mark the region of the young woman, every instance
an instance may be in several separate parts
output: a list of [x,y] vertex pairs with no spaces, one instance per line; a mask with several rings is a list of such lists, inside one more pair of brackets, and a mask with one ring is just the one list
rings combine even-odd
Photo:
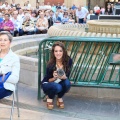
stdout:
[[3,82],[3,86],[2,88],[0,84],[0,99],[1,99],[12,94],[12,93],[15,89],[15,84],[17,83],[19,79],[20,65],[19,57],[15,54],[14,54],[10,48],[11,43],[12,41],[12,37],[10,33],[6,31],[2,31],[1,33],[0,31],[0,75],[4,76],[6,73],[11,72],[11,74],[8,78],[4,84]]
[[[54,105],[53,104],[53,100],[55,96],[56,94],[57,96],[57,106],[60,108],[64,108],[64,103],[62,98],[67,91],[68,93],[68,89],[69,90],[71,85],[69,80],[68,79],[70,73],[70,69],[72,64],[72,60],[70,58],[67,54],[67,52],[63,43],[61,42],[57,42],[53,45],[51,53],[51,57],[48,63],[46,71],[46,74],[43,80],[42,81],[42,86],[44,93],[48,96],[47,101],[47,108],[49,109],[53,109]],[[59,69],[62,69],[64,72],[65,73],[61,76],[60,77],[58,73],[57,73]]]

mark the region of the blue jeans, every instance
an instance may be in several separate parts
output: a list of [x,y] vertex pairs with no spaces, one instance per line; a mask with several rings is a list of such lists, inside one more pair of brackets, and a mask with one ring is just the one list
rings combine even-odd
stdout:
[[4,99],[2,98],[9,96],[13,93],[13,91],[7,90],[4,88],[0,88],[0,99]]
[[63,97],[65,93],[69,91],[71,85],[69,80],[67,78],[66,80],[62,80],[62,81],[58,83],[52,82],[44,83],[42,86],[43,90],[46,95],[48,95],[49,98],[52,99],[56,96],[54,95],[58,95],[58,98],[62,98]]
[[83,24],[87,22],[84,21],[84,18],[79,18],[79,24]]

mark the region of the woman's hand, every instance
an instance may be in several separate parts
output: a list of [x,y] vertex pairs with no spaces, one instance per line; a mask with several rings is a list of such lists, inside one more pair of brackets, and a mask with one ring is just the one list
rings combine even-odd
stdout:
[[60,77],[60,76],[57,77],[62,80],[63,80],[67,79],[66,74],[64,74],[64,75]]
[[58,77],[57,71],[55,71],[53,72],[53,76],[56,80]]

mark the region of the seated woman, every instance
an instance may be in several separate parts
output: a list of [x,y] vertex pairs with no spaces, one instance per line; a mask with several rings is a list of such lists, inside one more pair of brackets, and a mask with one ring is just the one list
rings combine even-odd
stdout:
[[22,30],[20,32],[21,35],[28,34],[26,35],[31,35],[35,33],[35,29],[34,22],[30,19],[30,15],[28,14],[26,14],[24,20],[23,24],[22,25]]
[[[69,90],[71,85],[69,80],[68,78],[70,73],[70,69],[72,64],[72,62],[71,58],[67,55],[67,52],[63,43],[61,42],[57,42],[52,46],[51,57],[48,63],[46,71],[46,74],[43,80],[42,81],[42,88],[45,94],[48,96],[47,101],[47,108],[49,109],[53,109],[54,105],[53,104],[53,100],[55,96],[56,94],[57,96],[57,106],[60,108],[64,108],[64,103],[62,98],[67,91],[68,93],[68,89]],[[64,73],[61,77],[58,73],[58,70],[61,70],[59,69],[63,70],[63,74]]]
[[2,83],[0,83],[0,100],[1,99],[12,94],[12,93],[15,89],[15,85],[18,81],[19,80],[20,64],[19,57],[15,54],[14,54],[10,48],[11,43],[12,41],[12,37],[10,33],[6,31],[2,31],[1,33],[0,31],[0,75],[2,75],[2,78],[6,73],[11,72],[11,74],[6,81],[6,82],[3,83],[3,85],[2,87],[1,85]]
[[37,21],[36,26],[36,33],[38,34],[42,34],[40,33],[44,34],[47,33],[48,27],[48,20],[44,17],[44,13],[42,12],[40,13],[40,17]]

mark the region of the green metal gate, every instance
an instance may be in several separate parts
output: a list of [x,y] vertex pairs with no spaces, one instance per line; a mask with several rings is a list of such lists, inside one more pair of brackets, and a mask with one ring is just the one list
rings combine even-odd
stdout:
[[69,55],[72,59],[73,61],[73,65],[71,71],[71,73],[69,78],[73,86],[79,86],[98,87],[103,87],[116,88],[120,88],[119,71],[119,66],[116,64],[110,65],[109,62],[110,57],[112,53],[120,53],[120,39],[118,38],[96,38],[98,37],[91,38],[85,37],[87,38],[79,37],[53,37],[51,38],[47,38],[40,42],[39,47],[39,55],[38,74],[38,99],[40,99],[41,95],[41,89],[40,84],[45,74],[46,70],[46,64],[48,61],[50,56],[51,48],[54,42],[59,41],[63,42],[64,43]]

